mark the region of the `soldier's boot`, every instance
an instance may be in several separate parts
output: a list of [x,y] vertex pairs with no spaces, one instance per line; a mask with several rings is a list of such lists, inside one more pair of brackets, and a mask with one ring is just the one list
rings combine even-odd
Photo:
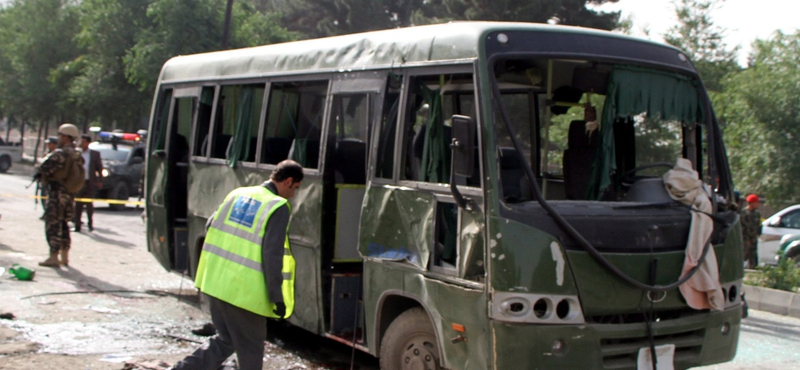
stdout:
[[68,256],[69,252],[69,250],[66,250],[62,249],[61,251],[60,249],[60,254],[61,260],[60,264],[64,266],[68,266],[69,260]]
[[52,253],[51,251],[49,258],[43,262],[39,262],[40,267],[41,266],[48,267],[59,267],[60,265],[58,258],[58,253]]

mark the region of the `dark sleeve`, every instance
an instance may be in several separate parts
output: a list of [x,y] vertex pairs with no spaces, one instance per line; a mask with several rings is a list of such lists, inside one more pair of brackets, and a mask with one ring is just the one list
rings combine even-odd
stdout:
[[66,163],[66,156],[62,150],[58,149],[48,155],[43,162],[39,167],[39,172],[44,178],[48,182],[62,164]]
[[273,303],[283,302],[281,288],[283,280],[282,270],[284,251],[284,243],[290,215],[288,206],[284,205],[275,211],[269,218],[266,231],[262,243],[262,267],[265,273],[265,281],[267,288],[269,301]]
[[102,174],[103,166],[100,152],[99,151],[95,151],[93,152],[94,156],[95,160],[94,159],[95,169],[94,169],[97,178],[103,178]]

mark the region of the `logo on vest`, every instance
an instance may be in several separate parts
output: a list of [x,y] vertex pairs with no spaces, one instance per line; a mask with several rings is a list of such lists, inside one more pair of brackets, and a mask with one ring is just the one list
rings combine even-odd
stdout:
[[253,225],[256,214],[261,206],[262,202],[248,197],[238,197],[234,203],[229,219],[230,221],[249,228]]

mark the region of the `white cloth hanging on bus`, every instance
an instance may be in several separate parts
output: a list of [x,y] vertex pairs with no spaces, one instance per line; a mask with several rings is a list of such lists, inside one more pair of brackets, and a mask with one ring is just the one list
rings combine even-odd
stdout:
[[722,310],[724,306],[724,298],[719,281],[719,270],[713,246],[709,248],[704,260],[700,261],[705,244],[710,242],[710,237],[713,230],[713,220],[707,215],[713,211],[709,193],[688,159],[679,158],[674,168],[666,173],[663,178],[667,190],[672,198],[701,212],[691,211],[691,224],[685,252],[685,258],[681,276],[685,276],[691,269],[700,263],[702,264],[696,273],[678,288],[688,304],[693,309],[709,309]]

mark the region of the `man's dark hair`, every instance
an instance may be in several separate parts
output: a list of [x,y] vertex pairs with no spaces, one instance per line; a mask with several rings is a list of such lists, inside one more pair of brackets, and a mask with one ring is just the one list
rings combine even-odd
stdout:
[[292,178],[294,182],[298,182],[302,181],[304,176],[303,171],[303,167],[295,161],[287,159],[278,163],[276,167],[270,175],[270,179],[275,182],[279,182],[283,181],[288,178]]
[[82,134],[81,137],[82,140],[91,141],[91,136],[88,134]]

